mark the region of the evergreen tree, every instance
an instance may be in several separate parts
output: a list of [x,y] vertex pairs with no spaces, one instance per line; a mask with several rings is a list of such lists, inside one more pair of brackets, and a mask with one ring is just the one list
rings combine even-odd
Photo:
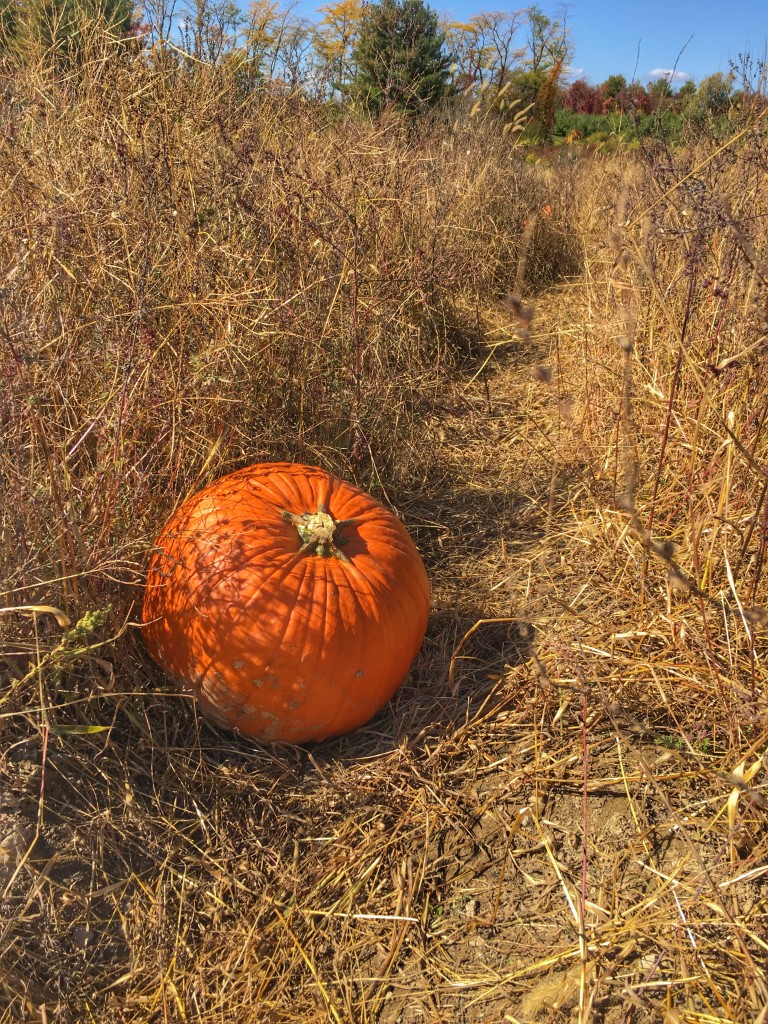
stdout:
[[15,36],[17,21],[17,13],[15,0],[0,0],[0,52],[8,47]]
[[4,0],[0,0],[0,46],[13,48],[23,57],[34,59],[42,55],[56,64],[70,64],[79,60],[89,32],[94,26],[100,26],[116,38],[124,38],[130,34],[134,19],[133,0]]
[[380,0],[364,8],[357,41],[353,53],[355,76],[345,90],[351,99],[373,114],[392,107],[403,113],[414,114],[437,103],[447,93],[450,74],[450,59],[444,50],[445,37],[439,26],[436,13],[421,0]]

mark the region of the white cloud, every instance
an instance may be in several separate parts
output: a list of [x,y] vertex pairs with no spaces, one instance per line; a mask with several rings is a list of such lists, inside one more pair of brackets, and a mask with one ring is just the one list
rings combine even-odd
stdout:
[[576,67],[568,65],[564,69],[564,74],[569,77],[578,78],[585,74],[586,69],[581,67]]
[[656,68],[648,72],[648,78],[653,79],[657,79],[665,77],[672,82],[683,82],[688,80],[693,77],[689,73],[672,69]]

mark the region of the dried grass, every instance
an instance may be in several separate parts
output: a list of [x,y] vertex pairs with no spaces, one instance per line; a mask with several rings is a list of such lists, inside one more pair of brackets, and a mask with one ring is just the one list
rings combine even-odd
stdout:
[[[3,605],[29,609],[2,615],[5,673],[0,699],[0,1021],[61,1022],[521,1022],[750,1024],[766,1021],[766,696],[761,608],[765,608],[765,160],[759,122],[715,157],[706,150],[533,165],[469,127],[415,139],[397,130],[328,120],[302,104],[230,104],[232,93],[219,77],[190,76],[182,103],[175,69],[102,62],[75,84],[12,71],[2,156],[4,407]],[[263,748],[212,729],[157,676],[131,624],[145,547],[173,502],[203,478],[263,457],[309,458],[356,477],[398,505],[422,548],[435,587],[428,637],[408,682],[375,721],[355,734],[309,748]],[[537,297],[517,274],[526,237],[526,261],[584,270]],[[524,222],[551,196],[556,214],[526,229]],[[529,288],[506,305],[492,300],[500,284]]]

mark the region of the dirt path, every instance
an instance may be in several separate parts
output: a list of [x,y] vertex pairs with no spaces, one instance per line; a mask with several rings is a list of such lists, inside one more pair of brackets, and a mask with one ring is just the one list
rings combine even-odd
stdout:
[[[555,1008],[573,1010],[583,980],[595,967],[580,956],[578,938],[579,895],[584,857],[588,857],[591,893],[601,893],[619,874],[626,895],[644,890],[645,880],[627,865],[626,842],[635,829],[620,766],[607,766],[605,754],[615,744],[602,723],[591,721],[587,748],[601,767],[587,782],[589,804],[584,808],[582,709],[579,680],[573,669],[552,684],[547,677],[549,654],[556,650],[561,670],[580,614],[574,604],[585,589],[583,515],[585,452],[579,436],[585,414],[573,367],[579,356],[565,316],[570,288],[564,285],[539,301],[530,338],[510,336],[516,319],[503,305],[488,315],[488,336],[499,344],[465,387],[460,402],[435,420],[436,462],[447,481],[441,504],[429,513],[439,524],[433,544],[437,632],[431,637],[446,659],[461,644],[451,670],[456,704],[467,722],[450,737],[458,756],[465,758],[466,783],[451,795],[453,820],[435,844],[436,860],[445,864],[435,892],[429,946],[403,959],[383,1021],[444,1020],[466,1022],[560,1020]],[[596,902],[589,925],[593,930],[611,914]],[[605,996],[604,1021],[624,1019]],[[616,970],[632,951],[616,949]],[[585,814],[588,826],[587,846],[583,845]]]

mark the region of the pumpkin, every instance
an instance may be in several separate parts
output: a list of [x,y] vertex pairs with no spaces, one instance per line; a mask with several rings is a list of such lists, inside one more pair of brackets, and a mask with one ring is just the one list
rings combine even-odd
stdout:
[[186,500],[163,528],[150,557],[142,613],[142,637],[151,656],[185,691],[193,694],[211,721],[259,740],[299,743],[341,734],[364,724],[390,699],[406,675],[424,638],[429,610],[429,586],[423,563],[409,534],[394,514],[365,492],[319,468],[293,464],[257,464],[225,476]]

